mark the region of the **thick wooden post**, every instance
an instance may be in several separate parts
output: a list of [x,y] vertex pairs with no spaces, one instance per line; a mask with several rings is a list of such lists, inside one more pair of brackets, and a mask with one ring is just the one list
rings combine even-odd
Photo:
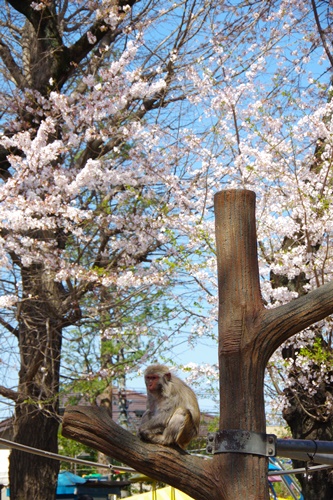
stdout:
[[[258,413],[258,401],[252,402],[248,395],[253,394],[252,389],[248,394],[249,374],[245,372],[251,367],[256,371],[258,367],[254,368],[255,361],[260,361],[253,350],[256,333],[254,326],[258,317],[264,309],[260,291],[258,266],[255,212],[255,192],[242,190],[226,190],[218,193],[215,198],[216,237],[219,297],[219,357],[221,377],[221,424],[225,429],[234,428],[255,431],[264,431],[264,414],[261,414],[263,406]],[[235,399],[239,400],[238,395],[242,395],[239,408],[235,411],[226,411],[226,408],[235,407]],[[262,385],[264,365],[258,374],[256,383]],[[250,411],[255,413],[255,423],[251,421],[249,405],[255,407]],[[249,368],[247,360],[251,352],[251,362]],[[235,390],[228,390],[233,386]],[[255,382],[251,380],[251,386]],[[260,399],[264,399],[262,393]]]
[[[238,190],[228,190],[217,193],[215,197],[216,236],[219,294],[219,354],[220,376],[220,430],[237,430],[265,432],[265,418],[263,386],[266,358],[261,355],[261,344],[257,341],[255,325],[264,308],[260,291],[258,266],[255,212],[255,195],[252,191]],[[224,453],[214,457],[215,464],[230,480],[227,485],[229,498],[244,498],[258,500],[268,498],[267,467],[267,458],[237,453]]]

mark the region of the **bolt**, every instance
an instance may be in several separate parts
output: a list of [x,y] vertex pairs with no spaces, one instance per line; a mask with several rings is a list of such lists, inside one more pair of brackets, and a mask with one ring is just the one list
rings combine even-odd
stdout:
[[210,453],[212,453],[213,449],[212,446],[208,446],[207,448],[207,452]]
[[273,455],[274,451],[272,448],[269,448],[268,450],[268,454],[271,455]]

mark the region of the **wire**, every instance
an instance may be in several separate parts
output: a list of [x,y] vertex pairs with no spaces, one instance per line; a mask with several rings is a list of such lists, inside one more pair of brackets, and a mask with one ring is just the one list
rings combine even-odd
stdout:
[[307,467],[295,469],[279,470],[280,469],[275,470],[272,470],[268,472],[268,476],[277,476],[295,474],[299,474],[307,472],[315,472],[320,470],[332,468],[332,465],[319,465],[311,467],[305,468]]
[[[102,468],[118,471],[129,472],[136,472],[136,470],[129,467],[109,465],[66,456],[38,449],[4,439],[0,437],[0,444],[7,445],[8,448],[15,449],[29,453],[42,456],[60,461],[63,461],[71,463],[83,464],[87,466]],[[332,468],[332,465],[318,465],[312,467],[295,469],[281,470],[273,470],[268,472],[268,476],[274,476],[296,474],[307,472],[315,472],[321,470]],[[203,455],[195,454],[197,456],[204,458],[212,458]]]
[[97,467],[126,472],[136,472],[135,469],[129,467],[117,466],[98,463],[77,458],[70,457],[34,448],[21,444],[17,443],[1,438],[0,439],[0,443],[8,446],[9,448],[18,450],[33,454],[47,457],[56,460],[60,461],[64,461],[72,463],[83,464],[87,466]]

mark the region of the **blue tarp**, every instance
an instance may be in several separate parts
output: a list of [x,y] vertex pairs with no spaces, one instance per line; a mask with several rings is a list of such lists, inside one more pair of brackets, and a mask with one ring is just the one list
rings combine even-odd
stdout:
[[56,493],[59,494],[72,494],[76,493],[76,488],[78,484],[82,484],[86,482],[86,479],[67,471],[63,471],[65,472],[60,472],[58,476],[58,481]]

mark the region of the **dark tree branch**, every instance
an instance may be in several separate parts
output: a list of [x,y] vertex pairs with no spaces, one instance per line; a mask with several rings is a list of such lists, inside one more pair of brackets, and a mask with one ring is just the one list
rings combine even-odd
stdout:
[[2,146],[0,146],[0,178],[5,181],[9,179],[11,175],[9,171],[11,165],[7,158],[10,153],[9,152],[9,151]]
[[[112,30],[107,30],[105,29],[107,25],[103,19],[95,22],[68,50],[68,59],[71,64],[67,69],[66,74],[64,72],[64,79],[67,79],[73,71],[73,68],[77,65],[95,48],[101,43],[105,42],[108,46],[115,42],[118,36],[123,33],[123,29],[120,25],[127,12],[122,9],[127,5],[131,7],[141,0],[118,0],[117,4],[118,6],[119,22],[117,27]],[[87,35],[89,31],[96,39],[94,43],[90,43]]]
[[[122,8],[126,5],[133,6],[138,0],[118,1],[119,23],[115,29],[107,29],[107,25],[103,19],[98,20],[70,47],[65,47],[60,33],[58,19],[54,6],[46,7],[37,11],[30,6],[30,0],[25,1],[15,0],[9,0],[10,5],[28,19],[34,27],[38,40],[39,45],[40,59],[47,57],[50,58],[47,63],[47,70],[44,75],[43,86],[47,85],[51,76],[55,81],[58,90],[61,88],[75,70],[76,66],[105,38],[107,38],[107,43],[111,45],[124,30],[119,25],[126,14]],[[90,43],[87,34],[89,31],[96,39],[94,43]]]
[[28,87],[28,84],[19,67],[16,63],[9,48],[4,42],[0,41],[0,56],[8,70],[10,74],[15,81],[17,85],[21,90]]
[[[107,34],[105,31],[105,22],[99,20],[94,23],[86,32],[86,33],[79,38],[69,49],[69,58],[72,63],[78,64],[89,54],[92,49],[96,47]],[[122,33],[122,29],[118,28],[113,31],[111,37],[108,31],[108,42],[109,44],[113,43],[116,39],[118,35]],[[89,32],[96,37],[96,41],[94,43],[90,43],[87,34]]]
[[[105,407],[93,407],[75,406],[66,409],[63,421],[62,432],[65,437],[73,439],[100,451],[108,456],[112,457],[157,480],[166,482],[170,485],[180,489],[192,496],[195,491],[195,498],[199,500],[207,500],[207,491],[211,491],[214,483],[214,478],[210,476],[209,470],[211,462],[200,458],[191,456],[183,450],[157,445],[144,443],[140,439],[116,424],[112,419]],[[219,499],[224,500],[223,491],[220,490]],[[214,494],[210,498],[214,498]]]
[[261,322],[261,331],[265,333],[270,341],[269,346],[270,350],[267,353],[268,358],[279,346],[289,338],[315,323],[323,319],[333,313],[333,282],[329,282],[307,294],[279,307],[266,311],[258,318],[258,322]]
[[18,329],[12,326],[11,324],[6,321],[1,317],[0,318],[0,324],[5,328],[12,334],[16,336],[18,335]]
[[49,6],[45,4],[44,8],[40,10],[32,9],[30,0],[26,1],[9,0],[10,5],[19,12],[24,15],[34,28],[36,46],[33,53],[35,64],[33,70],[33,80],[31,85],[43,94],[47,94],[51,86],[50,79],[52,78],[59,89],[65,83],[70,66],[70,61],[68,57],[68,48],[64,45],[60,31],[54,3],[52,1]]
[[333,56],[330,50],[326,40],[326,36],[323,29],[322,29],[319,17],[315,0],[311,0],[312,7],[314,14],[315,19],[318,30],[324,49],[329,60],[331,65],[331,69],[333,66]]
[[12,7],[25,16],[28,17],[29,12],[33,10],[31,6],[31,1],[29,0],[8,0],[8,3],[13,6]]
[[18,399],[18,393],[15,391],[10,389],[3,386],[0,386],[0,394],[4,397],[12,400],[13,401],[17,401]]

